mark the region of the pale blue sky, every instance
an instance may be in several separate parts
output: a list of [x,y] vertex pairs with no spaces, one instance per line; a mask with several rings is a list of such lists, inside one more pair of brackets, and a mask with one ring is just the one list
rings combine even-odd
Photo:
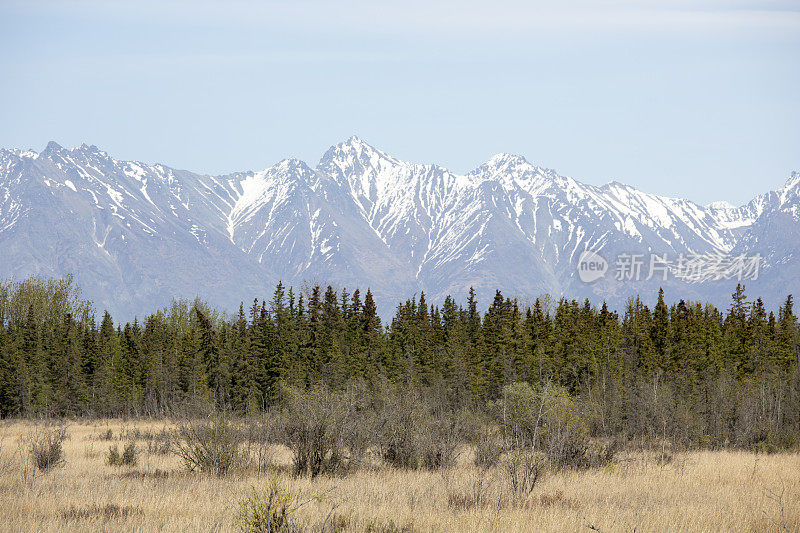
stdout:
[[291,154],[314,164],[327,147],[354,134],[404,160],[439,163],[458,172],[466,172],[498,152],[520,153],[533,162],[597,185],[615,179],[651,192],[689,198],[702,203],[720,199],[742,204],[758,193],[781,186],[791,170],[800,170],[800,2],[691,1],[446,2],[298,1],[264,2],[115,1],[0,1],[0,146],[42,149],[51,138],[64,145],[95,144],[119,158],[144,160],[207,173],[263,168]]

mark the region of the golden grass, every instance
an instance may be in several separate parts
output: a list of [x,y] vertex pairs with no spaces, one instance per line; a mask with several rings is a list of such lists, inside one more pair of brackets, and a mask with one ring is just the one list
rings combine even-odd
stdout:
[[[378,531],[390,524],[409,531],[592,531],[765,531],[800,531],[800,454],[758,455],[733,451],[703,452],[680,454],[664,466],[642,452],[625,455],[611,467],[590,472],[565,472],[545,477],[528,498],[513,500],[501,470],[482,471],[472,466],[465,453],[455,468],[437,472],[384,469],[361,471],[344,477],[294,478],[281,474],[281,484],[309,496],[324,494],[322,501],[311,501],[296,512],[297,520],[316,528],[337,523],[353,531]],[[66,463],[48,472],[32,475],[27,454],[21,442],[34,426],[27,422],[0,422],[0,531],[235,531],[238,502],[253,487],[267,487],[269,476],[243,471],[223,478],[187,472],[173,455],[149,454],[145,443],[140,443],[139,464],[134,467],[111,467],[105,463],[110,442],[99,438],[110,428],[116,440],[122,430],[159,431],[167,426],[164,422],[70,422],[64,447]],[[287,464],[291,457],[286,449],[275,449],[275,460]]]

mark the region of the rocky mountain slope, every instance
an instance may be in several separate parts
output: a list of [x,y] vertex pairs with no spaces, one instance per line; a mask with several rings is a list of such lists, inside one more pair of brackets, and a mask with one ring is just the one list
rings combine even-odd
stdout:
[[[0,276],[19,278],[31,275],[60,276],[70,272],[97,306],[128,317],[147,313],[177,297],[200,296],[231,311],[254,296],[266,297],[278,280],[298,286],[315,282],[372,289],[387,316],[399,300],[424,290],[430,301],[440,301],[448,293],[462,299],[471,285],[486,303],[496,287],[524,299],[545,293],[609,302],[618,308],[633,293],[651,299],[660,285],[670,296],[709,300],[725,306],[736,279],[692,281],[674,276],[680,258],[763,255],[758,278],[745,283],[774,307],[790,292],[800,293],[800,174],[793,173],[784,186],[739,207],[717,202],[704,207],[688,200],[651,195],[614,181],[598,188],[534,165],[517,155],[499,154],[468,174],[460,175],[438,166],[403,162],[355,137],[329,148],[315,167],[291,158],[260,171],[211,176],[137,162],[119,161],[91,145],[68,149],[51,142],[42,152],[0,149]],[[609,262],[607,274],[590,284],[580,280],[577,266],[584,250],[592,250]],[[617,280],[619,258],[634,255],[642,262],[641,279]],[[671,261],[674,270],[647,278],[653,253]]]

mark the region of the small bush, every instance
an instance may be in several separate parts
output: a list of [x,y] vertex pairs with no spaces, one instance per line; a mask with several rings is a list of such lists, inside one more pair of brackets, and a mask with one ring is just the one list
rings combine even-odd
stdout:
[[523,498],[528,496],[533,490],[540,479],[544,471],[544,462],[542,457],[534,451],[520,448],[513,448],[503,456],[502,465],[512,492],[518,498]]
[[119,440],[129,440],[133,441],[140,440],[144,439],[147,434],[137,427],[130,429],[124,427],[120,429]]
[[474,454],[474,464],[481,468],[487,469],[496,466],[500,460],[503,450],[502,441],[488,428],[486,428],[473,438]]
[[223,476],[233,469],[242,467],[245,462],[245,457],[240,448],[242,443],[242,436],[224,416],[217,416],[206,422],[196,422],[184,424],[177,429],[174,449],[176,454],[181,458],[186,468],[191,471],[199,471]]
[[383,461],[396,468],[417,468],[421,466],[415,434],[423,423],[420,413],[407,404],[408,399],[398,398],[392,398],[396,401],[385,406],[384,410],[381,414],[382,421],[379,439]]
[[112,466],[135,466],[138,462],[135,442],[131,441],[124,448],[122,454],[119,453],[118,445],[115,445],[109,448],[108,460],[108,464]]
[[585,454],[585,466],[589,468],[598,468],[607,466],[613,463],[616,456],[621,447],[621,442],[618,438],[611,440],[601,440],[593,441],[587,448]]
[[285,401],[282,415],[284,442],[294,453],[294,475],[308,475],[312,477],[325,473],[335,473],[348,466],[342,447],[342,429],[348,413],[345,403],[338,394],[332,393],[323,388],[314,389],[306,391],[287,387],[284,390]]
[[45,471],[64,463],[62,443],[66,436],[66,428],[62,427],[46,427],[37,431],[29,437],[29,450],[35,466],[40,470]]
[[107,461],[110,466],[117,466],[121,465],[121,457],[118,446],[114,444],[114,446],[109,447],[109,452]]
[[401,390],[391,386],[385,386],[380,393],[378,416],[379,420],[377,436],[381,456],[386,463],[397,468],[422,468],[435,469],[452,466],[457,458],[458,447],[466,437],[466,415],[453,411],[442,398],[435,394],[428,398],[423,398],[418,392]]
[[418,435],[418,443],[421,466],[428,469],[448,468],[454,465],[458,456],[458,447],[462,443],[464,436],[462,421],[458,413],[441,413],[431,419],[431,424]]
[[122,454],[121,461],[122,465],[129,466],[134,466],[138,463],[137,456],[137,451],[135,442],[131,441],[125,447]]
[[171,452],[172,435],[170,431],[164,429],[156,433],[146,435],[147,447],[148,454],[165,455]]
[[239,502],[239,508],[237,520],[241,531],[248,533],[287,533],[301,531],[302,529],[295,521],[292,516],[299,506],[299,493],[293,493],[282,487],[274,477],[264,494],[251,487],[250,494]]

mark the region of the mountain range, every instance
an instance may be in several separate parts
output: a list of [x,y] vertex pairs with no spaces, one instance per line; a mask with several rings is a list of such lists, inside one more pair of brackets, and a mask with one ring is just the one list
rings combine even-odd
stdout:
[[[673,275],[681,257],[760,257],[757,279],[745,279],[749,294],[763,297],[769,307],[776,308],[790,292],[800,293],[800,173],[793,172],[782,188],[760,195],[741,207],[718,202],[707,205],[650,194],[617,182],[595,187],[538,166],[517,155],[499,154],[467,174],[457,174],[437,165],[404,162],[354,137],[331,147],[314,167],[291,157],[263,170],[213,176],[138,162],[118,160],[93,145],[66,149],[52,141],[42,150],[0,149],[0,278],[57,277],[70,273],[97,307],[128,318],[150,312],[175,298],[199,296],[224,310],[235,311],[242,301],[268,297],[279,280],[297,287],[330,283],[337,287],[371,289],[387,318],[399,301],[424,291],[429,302],[439,303],[449,293],[462,302],[471,286],[485,306],[498,290],[524,300],[546,294],[608,303],[617,309],[637,293],[649,303],[662,285],[669,299],[694,299],[726,306],[737,278],[690,280]],[[607,273],[589,284],[579,277],[580,259],[588,249],[607,261]],[[621,258],[638,257],[643,264],[642,279],[618,279]],[[646,279],[653,253],[674,263],[671,271]]]

